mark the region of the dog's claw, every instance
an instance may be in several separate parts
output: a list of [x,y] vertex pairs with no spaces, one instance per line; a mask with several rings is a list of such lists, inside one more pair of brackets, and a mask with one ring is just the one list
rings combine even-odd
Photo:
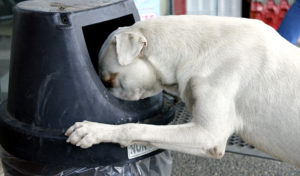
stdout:
[[82,127],[84,125],[80,122],[76,122],[75,124],[68,129],[65,133],[66,136],[70,136],[73,132]]
[[99,126],[101,126],[101,125],[93,123],[94,122],[84,121],[82,122],[77,122],[66,131],[65,134],[69,138],[65,141],[68,143],[70,143],[77,146],[78,147],[84,148],[88,148],[95,144],[100,143],[102,139],[102,137],[99,137]]

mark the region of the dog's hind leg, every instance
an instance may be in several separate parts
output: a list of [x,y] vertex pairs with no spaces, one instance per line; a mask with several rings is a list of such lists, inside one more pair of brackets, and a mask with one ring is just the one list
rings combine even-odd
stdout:
[[228,94],[218,93],[219,89],[214,89],[212,88],[200,90],[197,87],[197,92],[195,92],[194,87],[197,82],[196,80],[190,80],[186,89],[186,102],[194,117],[190,123],[178,125],[167,125],[163,126],[142,124],[109,125],[86,121],[77,123],[68,129],[65,135],[69,136],[68,142],[75,144],[83,148],[87,148],[95,144],[103,142],[108,142],[119,143],[124,146],[127,146],[134,143],[154,146],[159,148],[172,150],[202,156],[217,158],[221,158],[224,154],[227,140],[234,130],[235,125],[234,122],[235,117],[231,117],[234,113],[233,102],[227,98]]

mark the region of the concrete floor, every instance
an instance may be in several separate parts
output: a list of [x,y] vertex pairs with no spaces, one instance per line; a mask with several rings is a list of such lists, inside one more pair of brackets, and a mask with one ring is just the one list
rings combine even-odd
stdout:
[[195,156],[174,152],[172,153],[173,159],[173,165],[172,176],[300,176],[300,170],[292,166],[282,162],[271,160],[248,156],[230,153],[226,153],[224,157],[220,160],[203,158]]
[[[208,159],[190,155],[180,153],[172,152],[173,158],[173,167],[172,176],[224,176],[286,176],[293,176],[300,175],[300,170],[292,166],[282,162],[265,159],[230,153],[226,153],[223,159],[220,160]],[[8,70],[10,49],[11,22],[7,21],[0,24],[0,79],[8,79],[4,77],[6,76]],[[2,87],[7,87],[7,82],[4,81],[4,85],[0,85],[5,92],[5,88]],[[0,171],[0,176],[4,173]],[[0,82],[3,84],[3,80]]]

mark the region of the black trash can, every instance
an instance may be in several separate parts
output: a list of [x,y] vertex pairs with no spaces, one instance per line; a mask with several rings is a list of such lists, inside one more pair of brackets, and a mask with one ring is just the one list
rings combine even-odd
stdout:
[[12,156],[26,162],[38,163],[44,165],[55,165],[71,167],[88,167],[126,164],[131,163],[161,152],[161,150],[157,150],[145,148],[141,156],[129,157],[128,148],[122,148],[117,144],[104,144],[96,145],[88,149],[82,149],[66,143],[64,133],[67,128],[76,122],[86,120],[111,124],[131,123],[148,121],[154,124],[167,124],[174,115],[174,111],[164,105],[162,94],[135,102],[131,102],[120,100],[112,96],[105,88],[99,78],[98,61],[98,53],[104,41],[112,31],[122,26],[128,26],[139,20],[138,13],[132,0],[34,0],[18,3],[14,10],[14,22],[11,57],[8,100],[1,105],[0,116],[0,142],[7,156]]

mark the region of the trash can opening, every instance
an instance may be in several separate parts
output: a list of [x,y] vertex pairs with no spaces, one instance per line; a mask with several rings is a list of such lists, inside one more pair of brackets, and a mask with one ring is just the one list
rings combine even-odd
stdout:
[[122,16],[122,17],[106,21],[82,27],[83,32],[86,44],[90,57],[92,63],[97,74],[99,75],[99,71],[98,56],[100,49],[102,45],[111,32],[115,31],[118,27],[129,26],[135,23],[134,17],[131,13],[130,15]]

